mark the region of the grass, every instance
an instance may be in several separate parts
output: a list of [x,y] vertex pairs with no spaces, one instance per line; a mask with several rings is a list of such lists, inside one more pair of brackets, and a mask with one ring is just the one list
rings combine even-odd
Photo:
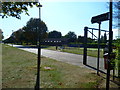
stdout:
[[[47,59],[46,61],[45,58],[43,63],[42,61],[42,65],[41,74],[42,72],[41,78],[42,76],[41,80],[41,84],[42,88],[96,88],[98,84],[99,79],[100,80],[96,74],[92,71],[88,69],[84,68],[82,68],[68,64],[60,62],[55,60],[49,59],[49,64]],[[51,67],[51,70],[46,70],[42,67],[46,67],[44,66]]]
[[31,67],[36,65],[36,55],[34,54],[29,53],[18,49],[10,46],[4,45],[2,45],[3,52],[2,53],[2,72],[3,70],[2,76],[3,88],[24,88],[28,87],[33,88],[35,83],[36,69],[32,70],[31,71]]
[[[71,53],[76,54],[82,54],[83,56],[83,51],[84,49],[83,48],[73,47],[65,47],[65,49],[59,49],[59,51]],[[97,57],[98,53],[98,50],[94,48],[88,48],[87,50],[87,54],[88,56]],[[45,49],[53,50],[56,50],[56,47],[54,46],[50,46]],[[100,53],[100,58],[103,58],[103,50],[101,48]]]
[[[72,65],[58,61],[54,60],[49,58],[41,57],[41,73],[40,78],[41,76],[40,84],[41,82],[41,88],[95,88],[99,87],[100,82],[104,80],[100,77],[96,75],[95,71],[93,71],[89,69]],[[2,56],[2,71],[3,69],[2,78],[2,87],[5,88],[34,88],[35,84],[36,76],[36,65],[37,55],[32,53],[27,52],[13,47],[5,45],[2,46],[3,51]],[[44,68],[46,67],[49,67],[49,69]]]

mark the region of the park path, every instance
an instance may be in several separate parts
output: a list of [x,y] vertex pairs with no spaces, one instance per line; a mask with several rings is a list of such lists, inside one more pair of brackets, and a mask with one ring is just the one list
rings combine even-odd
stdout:
[[[45,49],[41,49],[41,55],[47,57],[60,61],[75,65],[82,67],[86,67],[87,66],[83,65],[83,55],[73,54],[64,52],[49,50]],[[36,48],[31,48],[25,47],[21,45],[13,45],[13,46],[23,50],[37,54],[38,49]],[[95,68],[97,67],[97,58],[88,56],[87,58],[88,58],[87,64]],[[105,73],[106,71],[104,68],[104,63],[102,58],[100,58],[100,64],[99,62],[100,66],[100,70],[104,71]]]

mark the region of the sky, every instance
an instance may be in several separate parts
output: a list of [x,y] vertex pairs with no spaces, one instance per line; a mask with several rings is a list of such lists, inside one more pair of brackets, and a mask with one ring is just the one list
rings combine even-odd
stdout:
[[[82,37],[84,34],[84,27],[86,26],[92,28],[97,28],[98,30],[98,25],[97,23],[93,24],[91,22],[91,18],[94,16],[99,15],[105,13],[109,11],[108,4],[107,2],[87,2],[69,1],[63,2],[65,1],[59,1],[55,2],[54,0],[52,2],[46,1],[41,0],[41,3],[43,7],[41,9],[41,20],[42,20],[46,23],[49,32],[54,30],[59,31],[61,32],[63,36],[69,32],[70,31],[74,31],[77,36],[81,35]],[[34,8],[29,8],[29,12],[30,16],[25,15],[25,13],[24,12],[21,16],[21,20],[17,19],[13,17],[5,18],[4,19],[0,18],[0,23],[1,21],[0,28],[2,29],[4,37],[5,37],[4,39],[8,38],[12,33],[12,29],[14,31],[16,31],[26,25],[26,22],[29,21],[30,18],[38,18],[39,16],[39,9],[36,7],[32,7]],[[108,30],[109,30],[109,22],[107,21],[103,21],[101,25],[101,29]],[[113,28],[114,34],[114,39],[116,35],[117,37],[117,29],[115,28]],[[96,35],[97,35],[98,32],[97,31],[93,33]],[[105,34],[101,32],[102,36],[103,35]],[[90,33],[89,36],[90,37],[91,37]]]

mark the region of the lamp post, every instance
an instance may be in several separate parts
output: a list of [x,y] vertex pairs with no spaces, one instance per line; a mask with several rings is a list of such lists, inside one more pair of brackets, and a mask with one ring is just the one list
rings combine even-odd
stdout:
[[[40,88],[40,71],[41,57],[41,28],[38,28],[38,54],[37,67],[37,76],[36,81],[35,90],[39,90]],[[40,2],[38,6],[39,8],[39,20],[40,22],[37,22],[40,23],[41,21],[41,15],[40,16],[41,12],[40,14],[40,9],[42,6],[41,4],[40,6]],[[39,25],[40,24],[38,24],[38,25]]]

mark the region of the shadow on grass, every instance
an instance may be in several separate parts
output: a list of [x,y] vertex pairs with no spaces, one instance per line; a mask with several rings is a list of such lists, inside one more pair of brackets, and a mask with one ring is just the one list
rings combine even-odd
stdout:
[[[119,81],[111,80],[110,81],[114,83],[120,87],[120,82]],[[93,69],[97,71],[97,70],[98,69],[87,64],[86,66]],[[111,75],[111,77],[113,77],[115,79],[120,79],[120,77],[115,76]],[[107,75],[107,73],[101,70],[98,70],[100,72],[106,75]],[[103,79],[107,79],[101,75],[100,75]]]

